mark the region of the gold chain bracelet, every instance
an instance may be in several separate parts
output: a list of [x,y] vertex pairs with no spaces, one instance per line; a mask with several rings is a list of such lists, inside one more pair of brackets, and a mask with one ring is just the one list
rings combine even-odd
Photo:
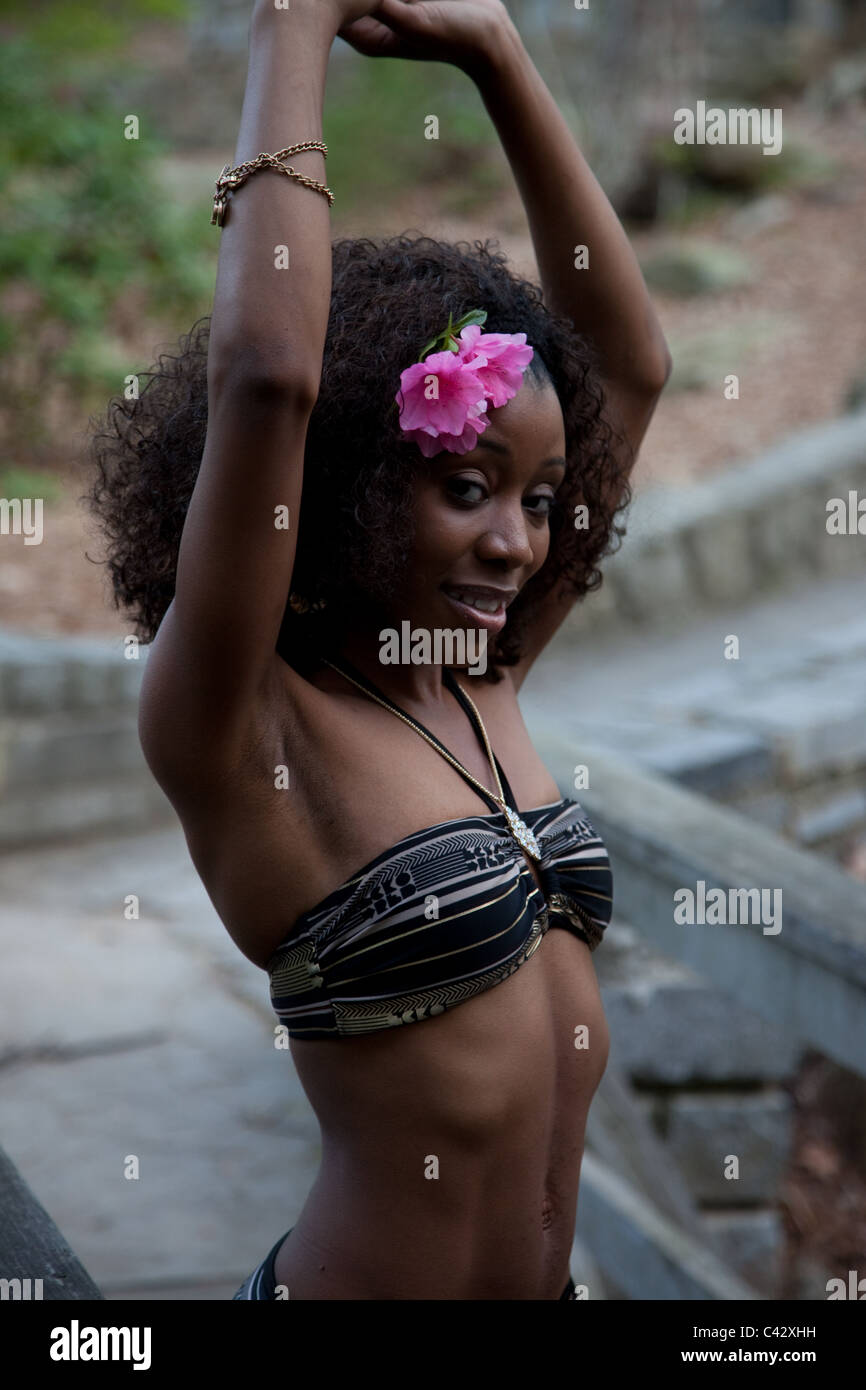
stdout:
[[261,153],[255,158],[232,168],[227,163],[216,181],[214,202],[211,223],[220,227],[224,226],[228,205],[227,192],[238,187],[255,172],[263,168],[270,167],[323,194],[332,206],[335,196],[327,186],[283,163],[283,159],[304,150],[318,150],[327,158],[327,147],[323,141],[304,141],[274,153]]

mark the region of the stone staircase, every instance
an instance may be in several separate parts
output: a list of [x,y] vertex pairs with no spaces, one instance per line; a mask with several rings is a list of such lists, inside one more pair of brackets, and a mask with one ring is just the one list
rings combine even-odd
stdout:
[[0,850],[73,834],[94,833],[107,828],[137,828],[174,814],[147,767],[137,739],[137,701],[144,661],[125,659],[121,642],[75,638],[37,638],[0,630]]

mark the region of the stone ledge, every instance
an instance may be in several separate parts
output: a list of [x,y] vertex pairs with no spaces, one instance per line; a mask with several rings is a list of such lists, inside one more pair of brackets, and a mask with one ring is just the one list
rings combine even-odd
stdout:
[[[727,1084],[734,1086],[785,1081],[796,1071],[802,1050],[798,1041],[715,988],[684,964],[660,954],[632,928],[614,920],[607,929],[603,949],[596,954],[596,971],[612,1038],[612,1059],[637,1087],[674,1087]],[[656,1110],[654,1098],[648,1108]]]
[[754,1286],[773,1296],[778,1289],[785,1246],[785,1232],[780,1212],[773,1207],[760,1210],[752,1210],[704,1213],[700,1218],[710,1239],[726,1261]]
[[36,637],[0,629],[0,714],[28,716],[74,710],[135,705],[148,649],[141,646],[138,661],[125,658],[121,640],[110,639],[59,637]]
[[37,1279],[42,1281],[41,1297],[46,1301],[81,1301],[102,1300],[103,1294],[70,1248],[62,1234],[5,1152],[0,1150],[0,1267],[4,1279],[30,1281]]
[[860,411],[797,433],[755,459],[728,468],[687,487],[650,486],[637,493],[627,516],[627,535],[620,550],[604,561],[604,584],[577,607],[563,627],[566,640],[600,624],[666,623],[693,614],[699,606],[711,609],[777,590],[803,578],[866,570],[866,538],[860,535],[830,536],[826,529],[826,502],[834,496],[846,497],[850,489],[866,496],[866,411]]
[[141,646],[138,660],[126,659],[122,639],[79,637],[37,637],[0,628],[0,851],[51,839],[113,828],[136,829],[168,819],[174,814],[145,762],[138,736],[138,699],[148,649]]
[[[680,1094],[669,1099],[666,1141],[675,1155],[693,1196],[699,1202],[736,1206],[752,1202],[770,1202],[775,1199],[790,1149],[791,1100],[784,1092],[772,1090],[761,1093],[720,1095]],[[725,1161],[728,1155],[736,1155],[739,1160],[739,1176],[735,1179],[724,1176]]]
[[[613,867],[615,910],[660,951],[690,968],[795,1039],[804,1040],[862,1075],[866,1046],[866,887],[833,865],[753,823],[597,747],[583,745],[581,756],[592,769],[592,788],[578,795],[608,846]],[[694,889],[698,881],[722,890],[783,889],[783,928],[776,934],[765,934],[761,923],[681,925],[674,920],[674,892],[685,887]],[[530,720],[530,735],[564,795],[573,795],[573,746],[558,730]]]
[[176,820],[176,814],[161,789],[149,773],[101,782],[76,782],[47,790],[43,788],[9,799],[5,797],[0,807],[0,852],[53,839],[111,829],[122,830],[151,827],[162,821]]
[[588,1244],[600,1266],[603,1277],[630,1299],[644,1299],[649,1289],[657,1300],[709,1300],[732,1301],[761,1299],[760,1294],[730,1270],[706,1244],[682,1231],[674,1222],[654,1208],[644,1196],[586,1149],[581,1164],[581,1189],[576,1235]]
[[122,780],[129,774],[150,776],[139,741],[135,710],[121,710],[120,714],[103,710],[73,714],[52,714],[40,719],[0,719],[0,794],[5,800],[37,790],[49,797],[61,786],[76,781],[87,783],[110,778]]

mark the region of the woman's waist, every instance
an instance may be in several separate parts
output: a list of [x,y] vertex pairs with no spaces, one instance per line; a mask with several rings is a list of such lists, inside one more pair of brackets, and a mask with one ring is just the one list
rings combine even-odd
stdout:
[[368,1149],[382,1132],[414,1144],[420,1133],[435,1135],[444,1142],[500,1145],[512,1134],[544,1132],[556,1109],[557,1094],[568,1059],[563,1057],[565,1034],[557,1029],[543,975],[530,960],[519,973],[441,1016],[358,1038],[321,1041],[291,1041],[291,1052],[300,1079],[324,1133],[351,1151]]
[[386,1104],[372,1101],[321,1125],[321,1164],[316,1187],[328,1193],[322,1209],[338,1215],[340,1226],[368,1223],[386,1211],[389,1229],[414,1230],[428,1225],[431,1238],[444,1239],[446,1227],[457,1246],[464,1231],[476,1232],[479,1241],[497,1240],[504,1223],[510,1229],[516,1221],[525,1235],[538,1238],[575,1204],[589,1101],[559,1094],[554,1083],[536,1080],[523,1082],[516,1096],[509,1086],[469,1087],[449,1092],[392,1093]]
[[[321,1129],[323,1149],[344,1155],[347,1163],[364,1165],[371,1172],[374,1165],[386,1178],[392,1169],[399,1172],[410,1155],[417,1154],[419,1142],[458,1158],[465,1167],[471,1160],[483,1172],[488,1161],[524,1158],[531,1147],[535,1160],[543,1156],[548,1135],[557,1127],[561,1134],[564,1116],[570,1109],[564,1096],[558,1099],[555,1074],[540,1061],[536,1068],[526,1056],[516,1059],[513,1072],[478,1065],[477,1059],[461,1059],[460,1065],[435,1067],[433,1076],[419,1077],[409,1089],[404,1086],[403,1068],[390,1079],[387,1067],[381,1070],[378,1085],[356,1080],[351,1095],[332,1090],[322,1095],[300,1077]],[[586,1116],[572,1115],[576,1134]]]
[[486,1142],[499,1152],[510,1136],[544,1135],[554,1127],[581,1126],[603,1065],[608,1041],[606,1021],[590,956],[585,946],[563,931],[546,934],[541,949],[510,977],[440,1016],[355,1038],[289,1041],[293,1062],[324,1133],[353,1151],[384,1132],[413,1144],[422,1131],[459,1143],[463,1138],[480,1152]]
[[573,1240],[577,1181],[572,1199],[551,1219],[546,1209],[543,1186],[532,1173],[513,1174],[511,1183],[487,1188],[446,1159],[434,1167],[430,1153],[414,1182],[407,1174],[398,1187],[392,1179],[385,1189],[368,1173],[355,1172],[353,1184],[348,1187],[345,1173],[323,1170],[291,1234],[281,1260],[284,1282],[297,1288],[296,1297],[455,1299],[522,1299],[559,1298],[569,1276],[569,1257]]

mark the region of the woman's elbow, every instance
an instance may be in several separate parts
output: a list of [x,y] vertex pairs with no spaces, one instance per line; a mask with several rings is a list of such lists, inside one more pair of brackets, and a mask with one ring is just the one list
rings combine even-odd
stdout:
[[648,394],[654,396],[660,395],[664,389],[671,375],[673,368],[673,359],[666,341],[662,340],[658,351],[654,356],[652,363],[648,365],[645,382],[645,388]]

